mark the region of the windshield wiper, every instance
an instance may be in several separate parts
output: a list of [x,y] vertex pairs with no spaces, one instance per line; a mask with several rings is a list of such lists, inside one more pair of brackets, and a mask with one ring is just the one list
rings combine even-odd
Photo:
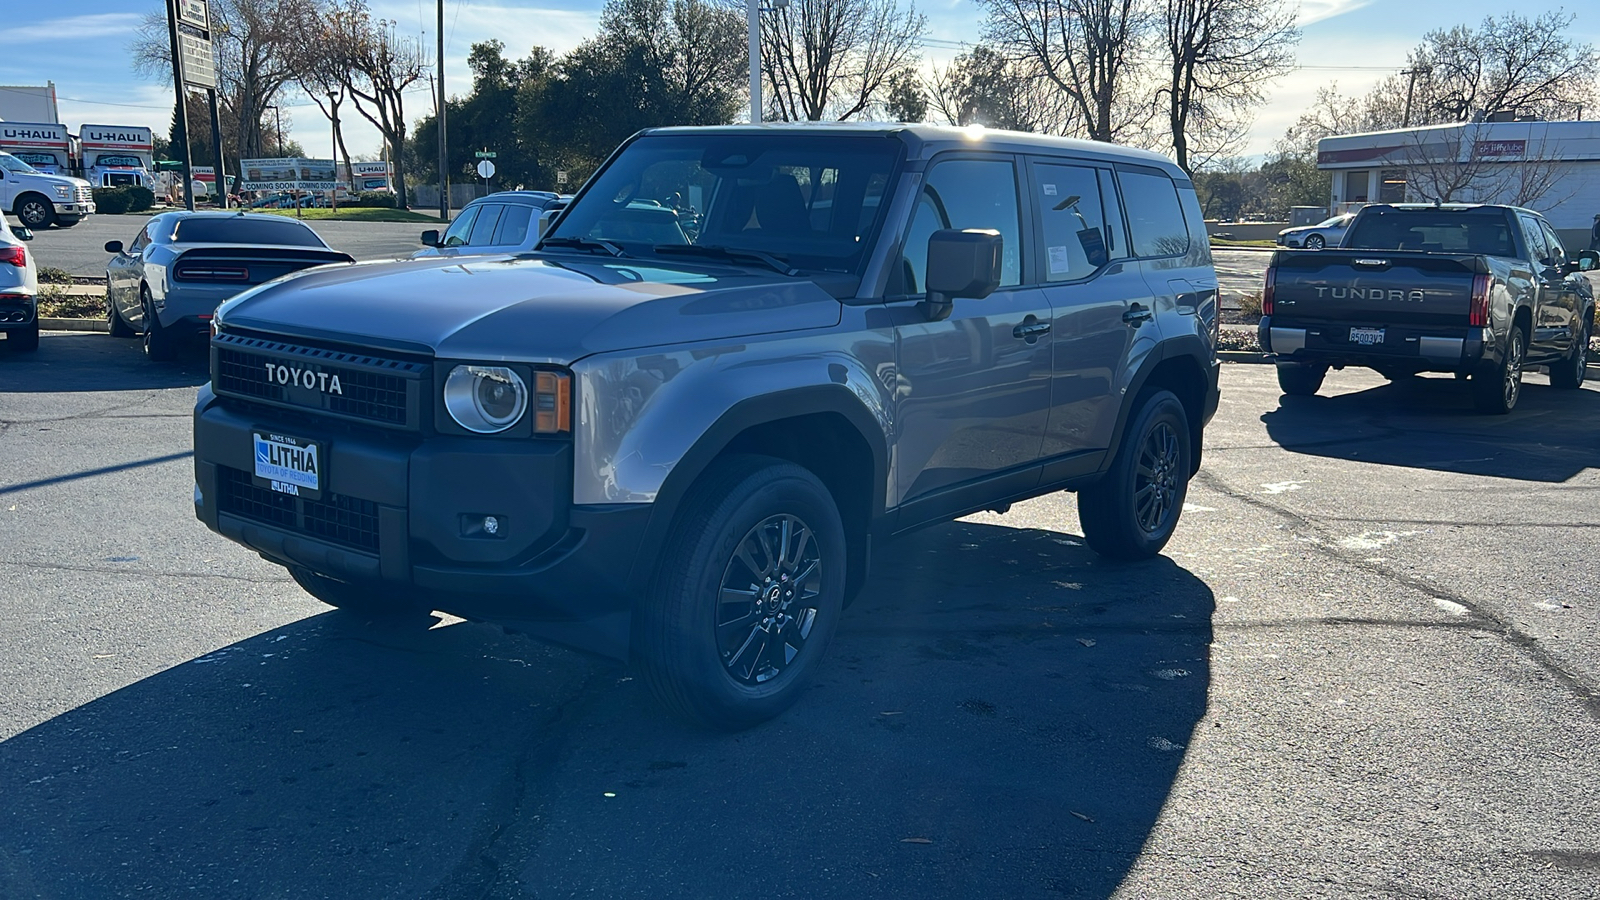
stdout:
[[659,254],[672,254],[716,257],[738,262],[757,262],[786,276],[795,276],[801,274],[800,270],[796,269],[780,258],[763,251],[714,245],[686,244],[656,244],[652,249]]
[[570,236],[544,238],[537,246],[541,249],[553,247],[603,252],[615,257],[621,257],[625,255],[625,251],[618,245],[609,241],[601,239],[592,239]]

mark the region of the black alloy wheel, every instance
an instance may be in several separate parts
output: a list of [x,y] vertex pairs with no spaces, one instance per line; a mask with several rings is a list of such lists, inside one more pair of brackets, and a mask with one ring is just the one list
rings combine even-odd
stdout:
[[1186,411],[1176,396],[1166,390],[1150,394],[1135,414],[1112,465],[1100,481],[1081,490],[1078,496],[1079,518],[1088,545],[1100,555],[1114,559],[1137,560],[1157,555],[1172,536],[1182,511],[1192,467],[1190,426]]
[[801,519],[788,513],[768,517],[750,530],[737,546],[723,576],[715,620],[717,642],[723,664],[737,683],[754,686],[778,677],[802,651],[818,620],[821,589],[821,558],[815,534]]
[[1472,384],[1476,409],[1484,414],[1503,415],[1509,413],[1515,406],[1520,396],[1526,347],[1526,341],[1521,325],[1513,325],[1500,361],[1481,369],[1473,375]]
[[846,535],[834,498],[813,472],[792,463],[765,456],[740,455],[721,458],[688,490],[661,555],[650,588],[634,613],[633,660],[646,687],[669,712],[696,725],[728,731],[747,728],[778,715],[806,692],[840,617],[845,586]]
[[53,204],[46,198],[37,194],[28,194],[17,203],[13,211],[22,224],[33,230],[41,230],[47,227],[55,221],[55,214]]
[[1305,239],[1305,247],[1308,249],[1313,249],[1317,250],[1324,249],[1326,245],[1326,240],[1321,234],[1312,234]]
[[1551,366],[1549,372],[1550,381],[1553,387],[1560,389],[1577,389],[1585,382],[1589,351],[1590,315],[1587,311],[1578,323],[1573,346],[1568,355],[1560,362]]

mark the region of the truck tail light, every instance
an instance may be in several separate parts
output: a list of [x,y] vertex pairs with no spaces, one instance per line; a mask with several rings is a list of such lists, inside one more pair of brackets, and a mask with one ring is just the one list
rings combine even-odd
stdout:
[[1276,267],[1271,265],[1266,269],[1264,285],[1261,297],[1261,310],[1263,315],[1273,315]]
[[23,269],[27,263],[26,248],[19,246],[2,246],[0,250],[0,264],[8,264]]
[[535,377],[535,387],[533,400],[535,433],[550,434],[567,432],[571,430],[570,376],[564,373],[538,372]]
[[1489,325],[1489,305],[1491,285],[1491,276],[1487,274],[1478,274],[1474,277],[1471,291],[1468,322],[1469,326],[1485,327]]

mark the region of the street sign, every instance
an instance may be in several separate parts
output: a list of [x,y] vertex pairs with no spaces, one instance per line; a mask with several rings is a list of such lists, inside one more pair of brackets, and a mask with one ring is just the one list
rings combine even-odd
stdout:
[[494,163],[487,159],[484,159],[477,164],[477,171],[481,178],[488,179],[494,176],[495,170]]
[[215,89],[216,79],[212,43],[198,32],[191,33],[189,26],[180,24],[177,36],[179,44],[184,83],[197,87]]
[[479,159],[492,159],[497,157],[496,152],[490,151],[477,151],[474,156]]
[[204,31],[209,31],[208,8],[208,0],[177,0],[180,22],[189,24]]
[[556,174],[556,180],[558,185],[564,185],[568,183],[568,172],[563,170],[558,170]]

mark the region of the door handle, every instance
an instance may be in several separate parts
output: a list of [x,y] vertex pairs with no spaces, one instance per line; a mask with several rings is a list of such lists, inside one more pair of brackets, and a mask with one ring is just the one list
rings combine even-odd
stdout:
[[1142,323],[1149,320],[1153,317],[1153,313],[1147,308],[1137,303],[1133,303],[1129,308],[1121,317],[1124,323],[1132,325],[1136,327]]
[[1023,323],[1015,326],[1012,333],[1014,337],[1033,343],[1037,341],[1039,336],[1048,333],[1051,329],[1052,323],[1037,321],[1031,314]]

